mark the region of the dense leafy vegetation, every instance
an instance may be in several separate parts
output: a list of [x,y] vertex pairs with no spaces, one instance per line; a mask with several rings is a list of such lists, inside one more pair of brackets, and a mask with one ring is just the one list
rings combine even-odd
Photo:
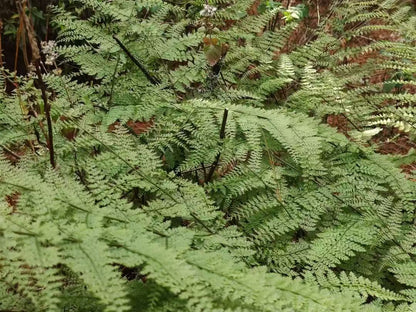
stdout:
[[[0,310],[20,311],[416,311],[416,189],[412,174],[401,169],[415,160],[413,149],[405,155],[382,155],[376,142],[381,132],[388,141],[405,134],[409,141],[414,140],[416,39],[414,5],[408,1],[390,0],[308,1],[287,3],[268,1],[67,0],[50,9],[53,25],[59,33],[55,41],[38,43],[23,1],[18,7],[21,24],[31,51],[27,76],[16,76],[3,66],[0,81],[0,145],[3,151],[0,161]],[[346,122],[338,131],[325,121],[332,118]]]

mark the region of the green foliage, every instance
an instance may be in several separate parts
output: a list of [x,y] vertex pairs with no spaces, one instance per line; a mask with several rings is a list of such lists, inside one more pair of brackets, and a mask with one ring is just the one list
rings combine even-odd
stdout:
[[[305,5],[289,8],[272,1],[262,1],[256,14],[249,13],[254,1],[210,1],[208,9],[203,1],[74,0],[54,10],[54,24],[59,28],[57,69],[48,64],[43,75],[50,103],[57,168],[50,167],[44,104],[37,79],[17,76],[18,87],[12,93],[5,91],[6,79],[14,79],[5,70],[0,80],[0,145],[4,152],[0,159],[0,309],[26,311],[321,311],[414,311],[416,305],[415,184],[397,167],[414,159],[410,156],[396,159],[378,154],[370,140],[376,127],[393,126],[412,131],[414,95],[405,86],[414,85],[414,54],[411,8],[399,1],[331,1],[328,14],[295,46],[292,38],[304,27],[311,9]],[[401,40],[369,40],[364,44],[347,44],[380,29],[396,31]],[[351,125],[344,136],[321,121],[330,114],[342,114]],[[369,82],[380,70],[389,77],[379,82]],[[359,56],[369,54],[364,63],[356,61]],[[335,19],[342,22],[331,29]]]

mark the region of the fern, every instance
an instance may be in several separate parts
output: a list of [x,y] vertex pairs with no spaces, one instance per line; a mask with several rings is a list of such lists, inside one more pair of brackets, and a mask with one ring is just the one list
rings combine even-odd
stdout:
[[[331,1],[327,11],[316,23],[306,16],[306,6],[287,7],[264,1],[134,1],[74,0],[53,9],[55,25],[59,30],[56,64],[44,66],[42,76],[45,86],[33,75],[18,77],[2,70],[0,106],[0,275],[1,309],[30,311],[411,311],[415,307],[415,183],[398,167],[414,160],[412,153],[404,157],[380,155],[372,138],[383,127],[395,127],[414,136],[414,40],[412,8],[401,1]],[[348,122],[341,134],[323,123],[329,115],[340,115]],[[52,129],[46,129],[43,90],[51,104]],[[15,80],[17,88],[10,93],[5,87],[6,79]],[[381,29],[391,37],[379,41],[375,35]],[[58,165],[54,169],[48,158],[53,151]],[[49,145],[49,136],[54,135],[54,152]]]

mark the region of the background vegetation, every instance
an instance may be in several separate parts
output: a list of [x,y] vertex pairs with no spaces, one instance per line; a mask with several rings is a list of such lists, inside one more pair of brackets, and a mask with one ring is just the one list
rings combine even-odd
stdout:
[[73,0],[51,2],[7,1],[1,12],[0,148],[0,311],[299,311],[416,311],[416,223],[415,152],[416,19],[414,2],[398,0],[257,1]]

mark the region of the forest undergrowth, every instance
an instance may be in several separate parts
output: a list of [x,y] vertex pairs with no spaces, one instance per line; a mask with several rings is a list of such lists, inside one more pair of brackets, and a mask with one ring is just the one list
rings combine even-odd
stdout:
[[302,0],[290,1],[243,0],[67,0],[51,1],[5,0],[0,19],[0,311],[86,311],[109,312],[136,311],[272,312],[374,311],[399,312],[416,311],[416,118],[416,2],[403,0]]

